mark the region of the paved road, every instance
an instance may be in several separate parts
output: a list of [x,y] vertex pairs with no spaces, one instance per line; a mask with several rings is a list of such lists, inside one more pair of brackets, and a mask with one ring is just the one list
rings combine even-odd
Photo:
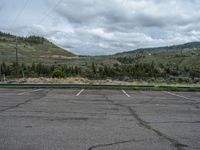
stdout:
[[200,93],[188,93],[137,91],[122,91],[100,90],[54,90],[42,89],[34,90],[0,89],[0,150],[200,150]]

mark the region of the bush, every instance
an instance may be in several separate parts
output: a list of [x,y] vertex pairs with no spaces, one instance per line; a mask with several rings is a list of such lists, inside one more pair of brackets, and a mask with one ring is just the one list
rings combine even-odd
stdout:
[[64,74],[63,71],[59,70],[55,70],[52,75],[53,78],[64,78]]

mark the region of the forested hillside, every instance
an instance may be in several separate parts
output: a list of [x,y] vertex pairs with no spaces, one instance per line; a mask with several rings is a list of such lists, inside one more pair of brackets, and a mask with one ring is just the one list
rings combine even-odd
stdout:
[[[186,44],[167,47],[143,49],[109,56],[99,56],[91,57],[87,56],[77,57],[71,53],[64,50],[54,45],[41,37],[33,36],[25,38],[15,36],[1,33],[0,44],[1,59],[0,64],[0,70],[1,80],[7,78],[36,77],[55,77],[59,78],[72,77],[82,77],[92,79],[107,79],[127,81],[132,81],[136,80],[158,82],[200,83],[200,46],[199,42],[188,43]],[[16,64],[15,57],[15,50],[16,38],[19,52],[19,62]]]
[[5,62],[9,63],[15,61],[16,57],[16,48],[18,49],[18,53],[19,61],[20,63],[24,62],[25,63],[39,62],[46,63],[52,63],[52,62],[70,59],[71,57],[75,57],[75,55],[57,46],[50,42],[46,39],[42,37],[35,36],[23,37],[16,36],[5,33],[0,32],[0,62]]

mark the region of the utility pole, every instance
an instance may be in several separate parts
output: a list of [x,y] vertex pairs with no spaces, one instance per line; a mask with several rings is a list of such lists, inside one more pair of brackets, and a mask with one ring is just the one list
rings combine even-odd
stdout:
[[[1,67],[0,65],[0,83],[2,79]],[[3,59],[3,55],[1,51],[1,56]],[[2,63],[2,62],[1,61],[1,63]]]
[[16,47],[15,45],[16,53],[16,77],[18,77],[18,51],[17,38],[16,39]]
[[16,63],[18,66],[18,46],[16,42],[16,48],[15,46],[16,52]]

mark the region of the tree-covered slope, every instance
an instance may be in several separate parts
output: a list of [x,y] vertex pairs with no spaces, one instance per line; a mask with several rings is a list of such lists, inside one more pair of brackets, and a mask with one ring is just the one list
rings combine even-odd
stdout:
[[63,49],[50,42],[46,39],[42,37],[35,36],[25,37],[19,37],[12,35],[0,32],[0,61],[9,62],[15,61],[16,48],[16,44],[18,49],[19,62],[31,63],[32,62],[38,62],[49,63],[57,61],[64,61],[76,57],[75,55],[70,52]]
[[162,51],[160,52],[167,51],[178,51],[187,50],[196,49],[200,49],[200,42],[189,42],[191,43],[187,43],[179,45],[175,45],[169,46],[160,47],[144,48],[138,49],[126,52],[124,52],[116,54],[117,55],[127,55],[134,54],[140,52],[157,52]]
[[113,56],[113,57],[117,58],[121,63],[131,64],[129,63],[149,63],[153,62],[159,64],[159,63],[166,64],[175,64],[181,67],[189,67],[200,66],[200,42],[191,42],[193,43],[188,43],[181,45],[170,46],[166,47],[150,48],[142,49],[138,49],[134,51],[119,53]]

